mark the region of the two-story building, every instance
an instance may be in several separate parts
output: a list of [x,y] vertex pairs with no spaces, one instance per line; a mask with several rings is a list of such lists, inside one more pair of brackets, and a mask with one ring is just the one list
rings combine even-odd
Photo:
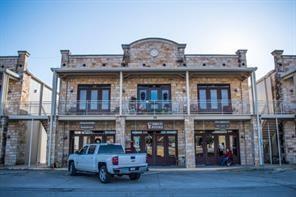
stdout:
[[51,98],[51,88],[32,74],[28,69],[29,65],[28,60],[30,54],[26,51],[18,51],[18,56],[0,56],[0,96],[1,100],[0,111],[0,164],[9,165],[25,164],[31,166],[31,164],[37,165],[42,163],[46,164],[47,135],[46,131],[50,112]]
[[[250,165],[258,164],[262,153],[258,144],[260,137],[259,116],[256,110],[251,111],[250,95],[256,100],[255,77],[255,68],[247,66],[246,55],[247,50],[237,50],[235,54],[185,54],[186,45],[162,38],[144,38],[122,46],[123,54],[81,55],[71,54],[70,50],[61,50],[61,68],[52,68],[53,74],[53,91],[52,120],[49,133],[49,165],[66,166],[67,156],[82,147],[84,143],[105,142],[115,142],[123,144],[127,150],[133,145],[138,152],[147,152],[147,160],[150,165],[168,165],[194,167],[199,165],[218,164],[219,160],[227,148],[233,151],[235,164]],[[59,85],[59,98],[56,102],[56,89]],[[249,78],[253,86],[249,96]]]
[[296,55],[283,55],[283,50],[275,50],[271,53],[274,58],[274,69],[257,81],[258,99],[259,113],[261,114],[261,118],[264,146],[264,159],[266,163],[276,164],[287,163],[296,164],[296,131],[295,127],[296,109]]

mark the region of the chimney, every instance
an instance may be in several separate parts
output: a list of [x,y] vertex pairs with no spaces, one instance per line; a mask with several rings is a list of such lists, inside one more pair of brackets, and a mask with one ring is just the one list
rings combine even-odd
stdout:
[[278,71],[284,71],[283,66],[282,56],[284,51],[282,50],[275,50],[270,53],[273,55],[274,59],[275,70]]
[[30,55],[30,53],[24,50],[25,51],[18,51],[18,57],[17,62],[16,71],[25,71],[27,69],[28,65],[28,58]]
[[247,61],[246,56],[247,50],[245,49],[240,49],[236,51],[236,55],[238,56],[238,63],[239,67],[247,67]]
[[62,56],[61,61],[61,67],[63,67],[68,66],[69,62],[69,57],[71,54],[70,50],[62,50],[60,51]]

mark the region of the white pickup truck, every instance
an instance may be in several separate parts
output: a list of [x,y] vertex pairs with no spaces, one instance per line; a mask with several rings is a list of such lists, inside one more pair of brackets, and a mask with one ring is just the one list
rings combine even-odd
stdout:
[[121,144],[87,144],[80,150],[69,156],[68,163],[68,170],[70,175],[74,176],[77,171],[91,172],[98,173],[99,180],[103,183],[108,183],[114,175],[122,176],[123,175],[128,175],[131,180],[137,180],[140,178],[141,174],[148,170],[148,165],[146,161],[146,153],[126,154]]

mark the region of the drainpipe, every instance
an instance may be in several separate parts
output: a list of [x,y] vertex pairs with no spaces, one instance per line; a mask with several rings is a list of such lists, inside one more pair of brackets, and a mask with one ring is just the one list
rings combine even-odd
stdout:
[[[54,70],[53,73],[52,88],[51,109],[50,120],[49,137],[48,154],[48,167],[52,166],[51,165],[52,144],[52,136],[54,123],[56,115],[56,108],[57,90],[57,85],[58,77],[56,72]],[[53,162],[54,160],[54,152],[53,154]]]
[[253,113],[256,117],[256,123],[258,139],[259,153],[259,162],[260,166],[262,166],[264,165],[263,160],[263,145],[262,136],[262,132],[260,124],[260,120],[258,108],[257,90],[256,85],[256,80],[255,71],[253,71],[251,75],[252,92],[253,102]]

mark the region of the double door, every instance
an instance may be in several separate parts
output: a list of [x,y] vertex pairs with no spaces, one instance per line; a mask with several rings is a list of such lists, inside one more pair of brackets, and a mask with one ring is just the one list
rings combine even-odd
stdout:
[[137,152],[143,152],[147,153],[147,161],[149,165],[176,165],[177,159],[177,132],[175,131],[132,131],[132,139],[134,143],[134,146]]
[[225,154],[227,149],[229,149],[233,154],[233,159],[234,163],[238,163],[240,162],[239,155],[239,144],[238,131],[228,131],[223,133],[215,131],[196,131],[195,134],[195,152],[196,164],[199,165],[205,164],[208,165],[218,165],[221,159],[224,155]]
[[171,103],[170,102],[171,98],[170,85],[139,85],[138,88],[138,95],[139,101],[138,106],[139,104],[138,111],[141,112],[166,112],[170,111],[171,107]]
[[70,153],[74,153],[76,151],[80,150],[85,144],[102,143],[115,143],[115,131],[92,131],[88,132],[80,131],[72,131],[70,135]]

